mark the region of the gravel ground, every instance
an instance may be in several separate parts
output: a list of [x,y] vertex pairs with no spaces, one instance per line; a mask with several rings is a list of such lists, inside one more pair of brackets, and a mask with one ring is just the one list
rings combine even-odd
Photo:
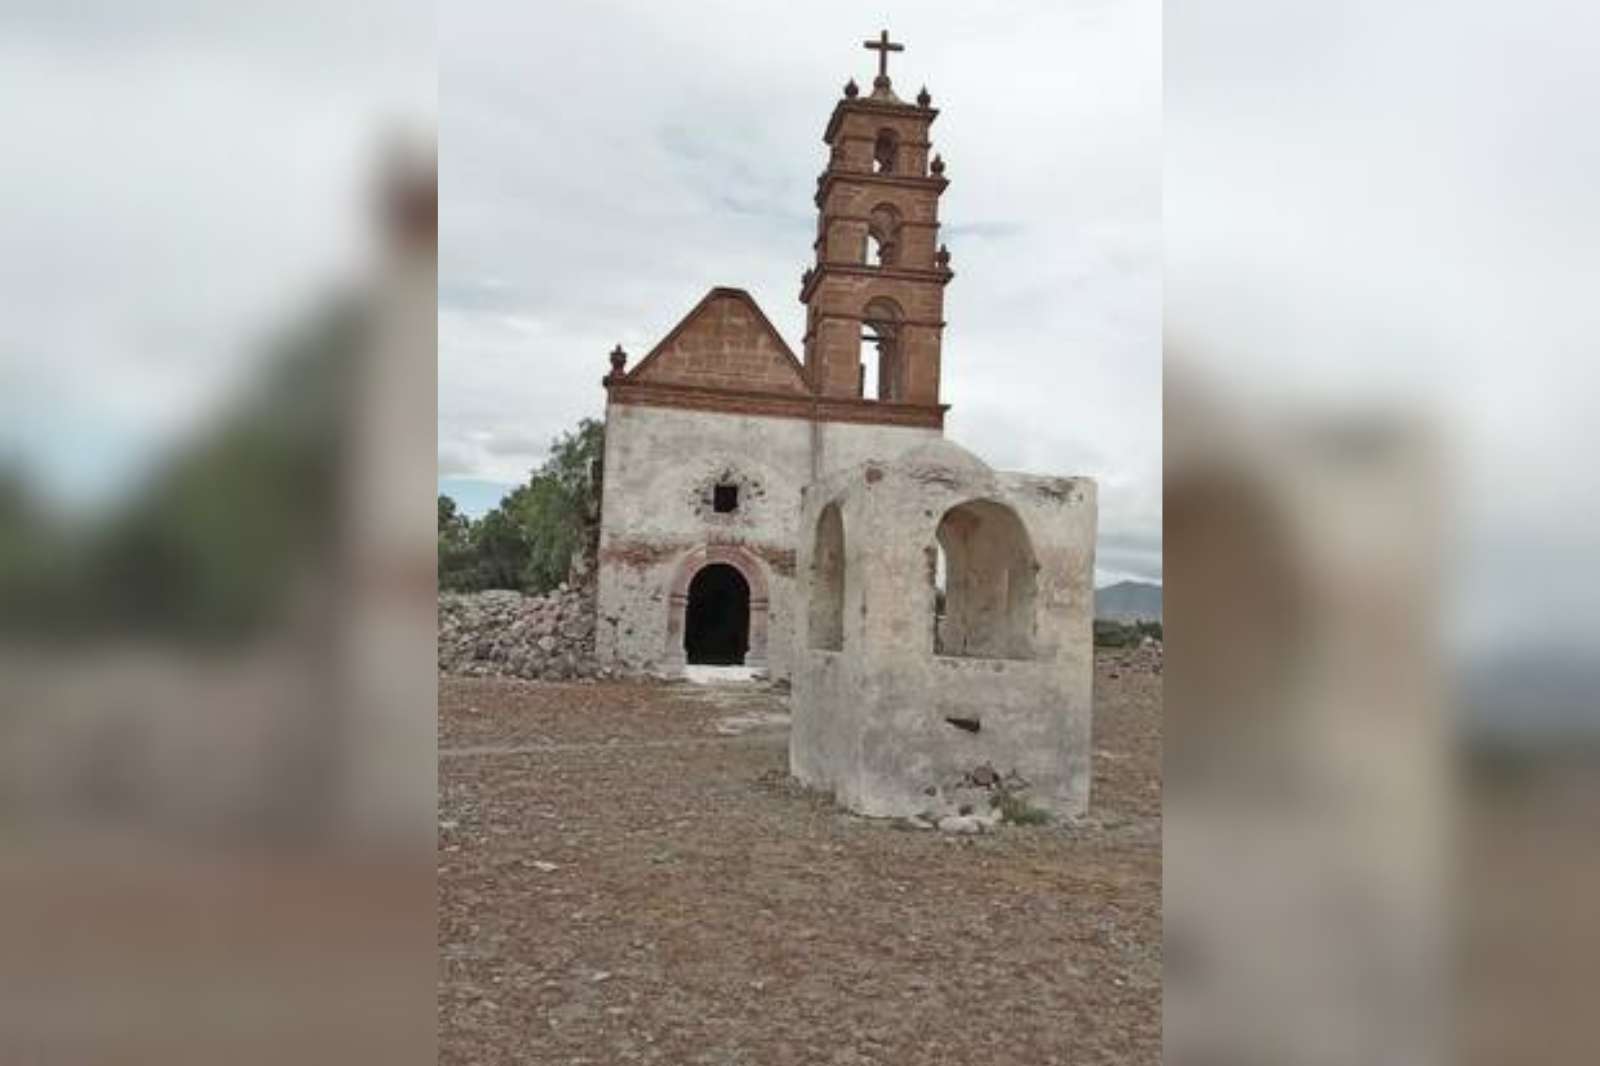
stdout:
[[1160,676],[1103,652],[1096,679],[1094,787],[1091,816],[1074,826],[1008,827],[979,837],[955,836],[850,816],[787,780],[785,704],[766,688],[577,684],[453,678],[440,679],[439,1028],[440,1063],[943,1064],[1158,1063],[1161,1045]]

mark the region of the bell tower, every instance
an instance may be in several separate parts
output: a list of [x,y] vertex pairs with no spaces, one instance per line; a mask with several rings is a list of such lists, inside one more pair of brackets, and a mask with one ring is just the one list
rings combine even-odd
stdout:
[[887,70],[888,54],[904,50],[883,31],[878,39],[865,42],[864,47],[878,52],[878,71],[871,94],[863,98],[854,80],[848,81],[823,134],[830,153],[826,168],[819,176],[815,200],[819,213],[814,265],[803,274],[800,298],[807,308],[804,365],[814,391],[825,400],[853,400],[934,410],[941,425],[940,376],[944,288],[953,276],[948,252],[939,241],[938,199],[947,185],[942,158],[930,154],[930,126],[938,114],[925,87],[911,104],[895,95]]

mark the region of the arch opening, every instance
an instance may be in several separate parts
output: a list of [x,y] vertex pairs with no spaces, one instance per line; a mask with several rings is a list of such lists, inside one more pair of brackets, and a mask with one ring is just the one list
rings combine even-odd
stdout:
[[866,236],[866,247],[864,261],[867,265],[885,265],[885,247],[878,233],[869,230]]
[[1035,612],[1038,566],[1026,531],[1015,511],[994,501],[980,500],[954,506],[943,515],[935,532],[937,560],[930,568],[930,596],[934,605],[934,654],[955,657],[1026,659],[1034,658]]
[[876,348],[876,359],[869,355],[862,365],[859,394],[864,398],[890,402],[901,402],[905,395],[905,370],[901,347],[901,315],[899,307],[891,300],[880,297],[869,301],[863,311],[862,324],[862,340]]
[[900,219],[899,211],[892,204],[880,204],[870,212],[867,230],[867,246],[866,263],[880,267],[897,265],[899,259]]
[[808,623],[809,643],[812,648],[822,650],[843,650],[844,573],[845,569],[843,523],[838,505],[830,503],[823,510],[818,520],[812,557],[811,588]]
[[899,143],[899,138],[893,130],[885,128],[879,131],[874,142],[874,173],[891,174],[896,172]]
[[685,609],[684,642],[685,659],[690,665],[744,665],[750,642],[751,597],[749,584],[737,568],[726,563],[711,563],[699,570],[689,584]]

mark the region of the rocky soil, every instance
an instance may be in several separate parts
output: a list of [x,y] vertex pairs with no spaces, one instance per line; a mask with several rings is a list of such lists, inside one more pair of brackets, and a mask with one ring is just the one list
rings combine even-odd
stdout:
[[970,836],[854,817],[791,783],[786,774],[787,717],[781,697],[762,686],[551,684],[501,679],[441,677],[439,843],[440,1063],[686,1063],[727,1064],[1158,1063],[1161,1049],[1160,682],[1155,658],[1117,649],[1101,652],[1096,679],[1094,786],[1090,816],[1075,824],[1003,825]]
[[1148,637],[1136,645],[1127,647],[1099,649],[1097,653],[1098,662],[1105,667],[1108,679],[1117,680],[1122,672],[1161,674],[1164,666],[1164,643]]
[[544,596],[529,596],[515,591],[497,590],[469,594],[441,593],[439,597],[438,665],[441,673],[469,676],[493,676],[558,681],[605,678],[612,675],[595,661],[593,651],[595,617],[592,588],[563,585]]

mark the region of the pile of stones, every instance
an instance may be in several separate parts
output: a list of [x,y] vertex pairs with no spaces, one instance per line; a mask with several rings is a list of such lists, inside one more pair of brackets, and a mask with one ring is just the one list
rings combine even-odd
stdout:
[[601,667],[594,658],[595,611],[593,589],[563,584],[548,594],[533,597],[516,591],[496,590],[468,594],[444,592],[438,596],[438,668],[443,673],[472,676],[498,676],[560,681],[611,677],[611,670]]
[[1053,820],[1047,813],[1035,807],[1029,800],[1030,784],[1013,770],[1002,774],[987,762],[956,777],[924,789],[927,804],[919,814],[903,819],[905,827],[916,829],[938,829],[947,833],[970,834],[989,832],[1003,823],[1043,824]]
[[1136,646],[1115,650],[1108,658],[1111,669],[1110,677],[1116,678],[1122,673],[1149,673],[1159,675],[1163,672],[1164,658],[1164,646],[1162,641],[1150,637],[1146,637]]

